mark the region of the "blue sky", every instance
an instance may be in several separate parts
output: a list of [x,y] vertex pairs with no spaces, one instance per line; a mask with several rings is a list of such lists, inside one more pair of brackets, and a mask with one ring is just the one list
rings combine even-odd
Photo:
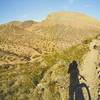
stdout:
[[0,23],[5,23],[9,21],[16,20],[26,20],[31,19],[39,21],[45,19],[45,18],[49,13],[54,12],[66,11],[77,12],[81,12],[98,19],[100,19],[100,0],[0,0]]

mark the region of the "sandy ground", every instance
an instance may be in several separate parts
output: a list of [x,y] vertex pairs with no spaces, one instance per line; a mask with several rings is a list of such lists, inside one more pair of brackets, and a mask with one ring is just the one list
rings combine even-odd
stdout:
[[91,100],[97,100],[98,94],[97,90],[98,92],[98,86],[97,88],[98,82],[97,84],[98,80],[97,73],[96,65],[99,61],[98,62],[99,52],[98,50],[93,48],[93,47],[96,43],[96,46],[99,42],[100,43],[98,40],[93,40],[90,44],[90,51],[85,55],[82,65],[82,71],[80,73],[84,76],[87,81],[85,82],[89,87],[90,94],[91,96]]

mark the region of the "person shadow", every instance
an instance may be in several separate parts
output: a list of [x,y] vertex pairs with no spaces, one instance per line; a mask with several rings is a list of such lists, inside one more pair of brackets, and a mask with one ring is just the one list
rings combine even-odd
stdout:
[[83,93],[82,88],[85,88],[87,91],[88,96],[88,100],[92,100],[91,99],[90,93],[88,87],[85,83],[81,83],[81,85],[78,77],[79,75],[80,77],[81,78],[86,81],[86,80],[83,76],[79,74],[78,65],[76,61],[74,60],[73,59],[72,63],[69,64],[68,72],[70,75],[70,79],[69,92],[69,100],[86,100]]

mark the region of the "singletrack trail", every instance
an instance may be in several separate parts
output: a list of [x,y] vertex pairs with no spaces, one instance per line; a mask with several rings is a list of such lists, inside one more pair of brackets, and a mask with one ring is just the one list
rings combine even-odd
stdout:
[[[98,83],[99,85],[98,81],[99,79],[97,73],[97,68],[96,68],[99,61],[99,59],[98,59],[100,55],[99,52],[99,50],[95,48],[94,49],[94,45],[98,45],[96,44],[100,43],[98,40],[93,40],[90,44],[90,50],[84,57],[84,58],[83,62],[81,66],[82,66],[82,71],[80,71],[80,75],[81,73],[85,78],[87,80],[86,83],[89,87],[89,89],[91,97],[92,100],[97,100],[98,96]],[[100,100],[99,98],[98,100]]]

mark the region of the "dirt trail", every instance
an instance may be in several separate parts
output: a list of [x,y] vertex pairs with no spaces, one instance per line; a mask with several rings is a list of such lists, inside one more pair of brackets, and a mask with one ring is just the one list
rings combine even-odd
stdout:
[[85,55],[84,60],[82,64],[82,71],[80,73],[84,76],[87,81],[85,82],[89,87],[91,98],[93,100],[97,100],[98,93],[97,90],[98,92],[97,88],[98,89],[97,85],[98,85],[97,81],[98,83],[97,79],[98,81],[97,72],[96,65],[98,62],[98,58],[99,54],[98,50],[93,48],[94,45],[98,43],[98,40],[93,40],[90,44],[90,51]]

